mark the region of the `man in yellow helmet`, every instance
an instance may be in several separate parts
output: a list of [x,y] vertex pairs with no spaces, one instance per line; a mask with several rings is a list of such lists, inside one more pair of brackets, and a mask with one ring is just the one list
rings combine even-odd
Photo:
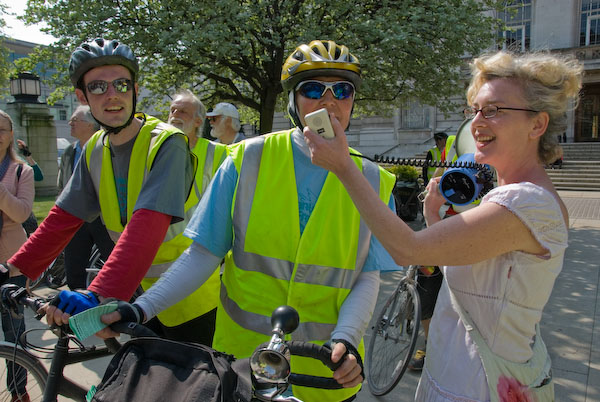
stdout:
[[[258,345],[269,340],[271,335],[270,315],[280,305],[292,305],[300,314],[300,325],[290,339],[318,343],[333,341],[333,362],[344,360],[333,376],[344,388],[337,390],[323,390],[294,386],[292,392],[298,399],[309,401],[348,401],[354,399],[363,378],[361,356],[365,353],[362,338],[375,306],[379,283],[379,268],[398,268],[361,219],[343,186],[333,175],[311,163],[308,148],[302,133],[306,114],[324,108],[346,128],[349,124],[354,101],[355,90],[361,83],[359,62],[346,48],[331,41],[315,41],[298,47],[283,65],[282,85],[289,93],[289,112],[296,128],[249,139],[229,147],[229,156],[220,167],[185,232],[195,241],[155,286],[133,304],[147,319],[200,285],[206,276],[225,258],[214,343],[215,348],[242,358],[250,356]],[[395,180],[393,176],[365,159],[355,156],[355,161],[379,194],[393,208],[391,193]],[[331,371],[319,363],[307,358],[291,356],[291,370],[295,373],[332,377]],[[107,323],[120,318],[120,312],[102,318]]]

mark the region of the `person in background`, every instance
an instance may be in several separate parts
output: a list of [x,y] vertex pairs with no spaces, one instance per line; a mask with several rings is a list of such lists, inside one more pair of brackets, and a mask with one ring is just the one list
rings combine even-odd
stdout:
[[241,126],[239,113],[236,107],[229,103],[221,102],[223,103],[218,103],[212,111],[206,114],[212,128],[210,135],[215,137],[219,143],[228,145],[234,143],[240,142],[246,138],[240,130]]
[[435,166],[426,166],[431,162],[438,162],[442,161],[441,156],[445,149],[446,143],[448,136],[445,132],[438,132],[434,134],[434,138],[436,146],[428,150],[426,157],[427,164],[423,167],[422,176],[424,179],[426,186],[434,175],[436,168]]
[[[13,121],[7,113],[0,109],[0,261],[7,261],[19,248],[26,241],[27,236],[21,223],[31,214],[34,196],[34,176],[33,169],[22,162],[15,154],[14,144]],[[25,389],[27,372],[20,366],[9,363],[6,376],[7,380],[7,386],[12,396],[12,401],[30,402],[30,398]],[[25,321],[23,317],[15,318],[5,311],[1,312],[4,341],[16,343],[20,336],[25,330]],[[26,280],[25,276],[20,275],[9,277],[9,273],[4,265],[0,265],[0,284],[11,283],[24,287]],[[23,306],[19,306],[19,313],[23,314]]]
[[[97,246],[103,261],[107,261],[114,247],[114,243],[110,237],[100,217],[89,223],[85,222],[75,234],[64,250],[65,270],[68,287],[72,290],[79,289],[85,289],[87,285],[87,268],[94,244]],[[74,143],[70,144],[65,150],[61,158],[57,182],[59,193],[63,191],[81,157],[83,147],[96,131],[100,130],[100,125],[95,121],[88,106],[80,105],[74,111],[69,121],[70,135],[78,140]]]
[[[200,200],[216,171],[226,156],[226,146],[208,140],[202,137],[202,133],[206,112],[205,106],[191,91],[184,89],[174,95],[170,107],[168,123],[180,129],[188,138],[190,147],[198,159],[199,163],[195,178],[194,190],[196,195],[195,202]],[[216,307],[197,319],[196,334],[190,334],[189,339],[196,339],[201,343],[211,346],[215,329],[216,315]],[[219,269],[213,272],[212,277],[203,287],[205,291],[203,297],[207,299],[213,299],[216,306],[219,293]]]
[[42,181],[44,177],[41,169],[35,160],[33,159],[32,154],[27,145],[23,140],[17,138],[17,146],[21,154],[32,168],[34,173],[34,181]]
[[583,65],[577,60],[547,53],[513,54],[501,51],[474,59],[472,63],[472,78],[467,93],[469,107],[464,110],[465,118],[472,118],[471,131],[476,144],[475,161],[491,165],[497,170],[498,186],[485,195],[479,206],[441,221],[438,210],[445,200],[438,189],[439,179],[430,180],[424,211],[428,228],[415,232],[388,210],[348,156],[345,134],[339,126],[334,126],[336,137],[327,141],[308,130],[304,132],[309,144],[313,162],[334,172],[344,185],[367,224],[398,264],[443,265],[444,278],[430,326],[427,356],[416,395],[416,401],[498,401],[518,399],[524,401],[552,401],[554,396],[550,359],[539,330],[539,323],[557,277],[561,270],[568,241],[568,211],[544,169],[544,164],[556,159],[560,149],[556,136],[566,128],[567,108],[576,104],[582,84]]

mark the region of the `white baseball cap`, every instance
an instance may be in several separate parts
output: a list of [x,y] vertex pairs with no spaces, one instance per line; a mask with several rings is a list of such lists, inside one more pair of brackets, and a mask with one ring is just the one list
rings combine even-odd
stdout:
[[237,109],[233,104],[223,102],[217,104],[212,111],[206,114],[207,117],[218,116],[222,115],[231,117],[235,118],[239,120],[239,113]]

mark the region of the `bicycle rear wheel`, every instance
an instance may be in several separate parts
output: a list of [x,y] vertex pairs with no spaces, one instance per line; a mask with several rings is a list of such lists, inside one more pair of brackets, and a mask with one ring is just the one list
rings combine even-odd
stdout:
[[86,287],[90,287],[89,286],[97,275],[100,270],[103,266],[105,262],[102,258],[100,252],[96,246],[94,246],[88,263],[88,267],[86,269],[87,274],[86,275]]
[[367,367],[367,378],[370,391],[373,395],[380,396],[389,393],[397,384],[406,370],[414,351],[417,342],[420,320],[420,303],[418,294],[414,285],[403,279],[397,288],[387,301],[379,315],[372,329],[366,357]]
[[65,285],[67,281],[66,276],[64,254],[63,250],[52,263],[47,270],[46,277],[46,282],[49,287],[53,289],[57,289]]
[[[40,362],[34,357],[28,354],[20,347],[15,348],[14,344],[7,342],[0,342],[0,359],[5,360],[6,364],[0,364],[0,401],[11,401],[13,396],[11,390],[16,391],[22,396],[23,388],[31,401],[38,401],[42,400],[48,374],[46,370]],[[26,375],[21,371],[25,369]]]

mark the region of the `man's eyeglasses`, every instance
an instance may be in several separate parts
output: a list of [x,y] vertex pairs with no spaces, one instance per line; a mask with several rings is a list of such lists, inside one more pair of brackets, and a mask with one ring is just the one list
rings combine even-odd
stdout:
[[327,82],[313,80],[309,81],[304,81],[298,84],[296,90],[303,96],[307,98],[316,100],[322,98],[327,90],[330,89],[335,99],[342,100],[350,98],[354,96],[355,88],[353,84],[347,81]]
[[120,78],[113,81],[109,82],[102,80],[95,80],[87,84],[86,86],[89,93],[96,95],[104,94],[108,89],[108,85],[111,84],[114,88],[116,92],[125,93],[134,88],[133,82],[129,79],[124,78]]
[[222,116],[218,115],[216,116],[211,116],[206,118],[210,121],[208,122],[215,122]]
[[488,105],[479,109],[472,107],[468,107],[463,110],[465,118],[470,119],[476,117],[477,113],[481,112],[484,118],[491,118],[497,115],[498,110],[510,110],[523,111],[534,112],[536,113],[540,111],[529,109],[518,108],[502,107],[498,107],[494,105]]

